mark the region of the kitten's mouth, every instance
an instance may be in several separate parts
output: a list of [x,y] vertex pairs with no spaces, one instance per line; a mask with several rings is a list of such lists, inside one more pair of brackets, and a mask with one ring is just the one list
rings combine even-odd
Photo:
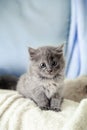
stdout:
[[47,72],[50,74],[52,74],[53,70],[52,72],[52,69],[48,69]]
[[40,74],[39,73],[39,77],[44,80],[48,80],[55,79],[58,77],[60,78],[61,76],[62,75],[58,74],[54,76],[50,75],[51,76],[44,76]]
[[39,77],[42,79],[53,79],[53,76],[44,76],[40,74],[39,73]]
[[47,75],[52,76],[56,75],[57,74],[53,71],[51,70],[46,72]]
[[52,73],[42,74],[40,73],[38,74],[41,79],[54,79],[58,76],[53,74],[55,73],[50,72]]

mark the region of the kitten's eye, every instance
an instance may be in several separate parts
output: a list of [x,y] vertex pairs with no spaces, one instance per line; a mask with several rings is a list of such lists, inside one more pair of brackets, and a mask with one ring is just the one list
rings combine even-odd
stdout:
[[45,63],[41,63],[40,66],[41,68],[45,68],[46,66],[46,64]]
[[54,60],[52,63],[52,66],[56,66],[57,64],[56,60],[55,62]]

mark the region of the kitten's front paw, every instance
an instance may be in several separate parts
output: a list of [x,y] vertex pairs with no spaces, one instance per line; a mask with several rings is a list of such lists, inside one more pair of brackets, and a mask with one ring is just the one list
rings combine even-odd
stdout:
[[49,106],[43,106],[45,107],[40,107],[42,111],[43,110],[49,110],[50,109]]
[[61,104],[63,100],[62,98],[60,99],[53,98],[51,99],[50,110],[57,111],[55,112],[61,111]]
[[52,110],[56,112],[58,112],[62,110],[59,108],[50,108],[50,110]]

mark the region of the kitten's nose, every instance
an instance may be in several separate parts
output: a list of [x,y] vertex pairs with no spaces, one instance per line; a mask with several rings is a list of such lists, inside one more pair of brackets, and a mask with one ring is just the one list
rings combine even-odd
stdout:
[[50,73],[52,72],[52,69],[50,69],[46,70]]

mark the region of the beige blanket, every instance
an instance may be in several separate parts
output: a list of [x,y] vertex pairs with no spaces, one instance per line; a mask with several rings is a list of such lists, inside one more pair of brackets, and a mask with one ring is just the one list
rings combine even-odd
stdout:
[[0,130],[87,130],[87,99],[82,100],[80,104],[72,101],[66,100],[65,99],[62,105],[62,110],[61,112],[47,111],[43,111],[38,108],[34,103],[34,102],[28,99],[25,99],[20,95],[16,92],[14,91],[8,91],[0,90]]

